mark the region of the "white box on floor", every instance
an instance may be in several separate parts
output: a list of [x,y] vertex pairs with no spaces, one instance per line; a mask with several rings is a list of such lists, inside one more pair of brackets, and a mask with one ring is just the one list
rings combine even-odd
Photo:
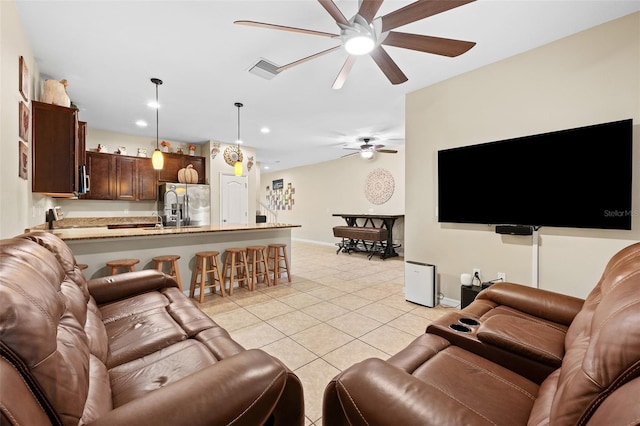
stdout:
[[404,291],[406,300],[418,304],[429,307],[433,307],[437,304],[436,289],[436,269],[435,265],[410,261],[405,261],[405,287]]

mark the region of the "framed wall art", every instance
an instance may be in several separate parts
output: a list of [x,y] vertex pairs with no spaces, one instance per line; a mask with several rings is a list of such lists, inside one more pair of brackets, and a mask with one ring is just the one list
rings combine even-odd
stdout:
[[28,141],[28,137],[30,128],[30,123],[29,110],[27,106],[24,102],[20,102],[19,107],[19,137],[25,141]]
[[29,74],[29,70],[24,57],[20,56],[19,59],[19,90],[21,94],[26,101],[29,101],[30,97],[29,88],[29,82],[30,78]]
[[19,163],[18,168],[19,172],[18,174],[21,179],[28,180],[28,147],[26,143],[22,141],[18,141],[19,149],[18,151],[19,155]]

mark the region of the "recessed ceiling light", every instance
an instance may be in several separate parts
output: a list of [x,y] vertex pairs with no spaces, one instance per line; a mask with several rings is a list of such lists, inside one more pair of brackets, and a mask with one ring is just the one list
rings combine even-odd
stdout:
[[137,120],[135,124],[140,127],[147,127],[148,125],[148,123],[146,121],[142,120]]
[[270,133],[270,129],[267,127],[263,127],[260,129],[261,133],[265,134]]
[[263,168],[266,170],[270,169],[269,168],[269,166],[264,166]]
[[148,106],[152,108],[157,109],[160,107],[160,104],[154,100],[147,103]]

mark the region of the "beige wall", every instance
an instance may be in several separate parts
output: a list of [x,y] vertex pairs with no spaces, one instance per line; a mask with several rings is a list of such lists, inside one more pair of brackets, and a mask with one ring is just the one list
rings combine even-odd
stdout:
[[[409,94],[406,100],[406,154],[407,196],[406,216],[406,258],[437,264],[441,291],[445,297],[459,300],[459,275],[479,266],[485,280],[494,279],[498,272],[506,272],[507,280],[531,285],[532,271],[532,237],[499,236],[487,225],[438,224],[437,219],[437,150],[629,118],[634,118],[634,157],[640,159],[640,12],[567,38]],[[632,231],[585,230],[543,227],[540,231],[540,287],[582,297],[595,285],[607,260],[619,249],[640,239],[640,219],[636,214],[633,218]],[[640,211],[640,173],[634,176],[634,212]],[[474,204],[479,208],[496,200],[477,200]],[[500,167],[489,163],[483,167]]]
[[[335,213],[357,213],[404,214],[405,198],[404,147],[398,147],[398,154],[378,154],[371,160],[363,160],[357,154],[337,160],[270,173],[262,172],[258,201],[266,203],[266,188],[273,180],[284,179],[285,188],[289,181],[295,189],[294,204],[291,210],[278,210],[278,222],[303,225],[292,231],[292,238],[335,244],[337,240],[332,233],[333,226],[345,224],[343,218],[331,216]],[[375,205],[369,202],[364,193],[365,181],[368,174],[377,167],[388,170],[394,178],[395,188],[392,197],[385,204]],[[404,221],[400,220],[394,228],[394,238],[399,244],[404,244]]]
[[50,198],[31,194],[31,178],[24,180],[18,177],[18,119],[19,103],[24,100],[19,91],[19,57],[24,56],[30,73],[30,91],[32,100],[38,98],[40,85],[39,72],[14,2],[10,1],[0,1],[0,167],[0,238],[7,238],[18,234],[31,225],[44,222],[45,210],[52,206]]

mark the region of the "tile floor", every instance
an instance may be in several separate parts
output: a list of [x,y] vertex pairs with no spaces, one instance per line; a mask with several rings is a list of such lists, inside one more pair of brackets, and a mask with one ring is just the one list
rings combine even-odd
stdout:
[[427,324],[454,308],[441,307],[428,308],[405,301],[403,293],[404,259],[399,257],[384,260],[374,257],[369,261],[364,253],[336,254],[336,248],[326,245],[294,241],[291,248],[292,283],[288,283],[286,278],[275,286],[268,287],[259,283],[255,291],[250,292],[243,288],[234,290],[234,296],[206,295],[201,308],[230,333],[233,338],[246,348],[259,348],[278,358],[297,374],[303,384],[307,425],[321,425],[323,391],[327,383],[342,370],[357,362],[370,357],[385,359],[397,352],[425,331]]

